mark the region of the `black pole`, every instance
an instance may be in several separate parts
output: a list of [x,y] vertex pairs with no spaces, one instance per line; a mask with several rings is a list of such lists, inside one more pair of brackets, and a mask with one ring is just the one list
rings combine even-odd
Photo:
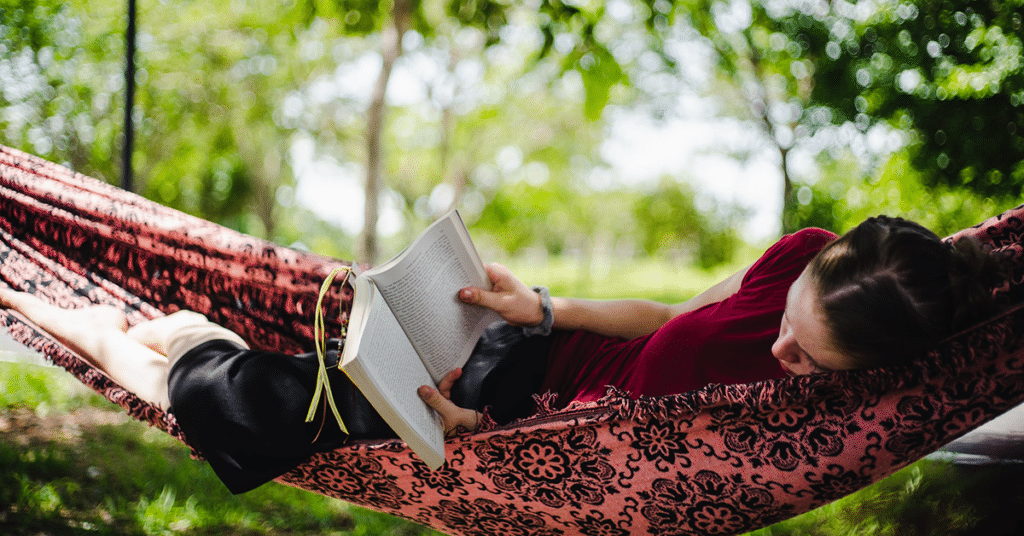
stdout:
[[124,132],[124,140],[122,154],[122,189],[129,191],[133,191],[133,175],[132,160],[134,136],[133,115],[135,84],[136,15],[136,0],[128,0],[128,25],[126,35],[126,58],[125,81],[126,92],[125,97]]

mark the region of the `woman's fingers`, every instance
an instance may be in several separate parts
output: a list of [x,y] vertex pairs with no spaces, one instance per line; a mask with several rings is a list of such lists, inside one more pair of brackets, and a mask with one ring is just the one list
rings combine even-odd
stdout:
[[490,264],[485,267],[492,285],[491,289],[483,289],[470,287],[463,289],[460,293],[460,299],[464,302],[489,308],[500,312],[506,305],[505,296],[509,294],[518,281],[507,268],[499,264]]
[[524,284],[506,268],[499,264],[491,264],[486,267],[493,286],[490,290],[474,288],[464,288],[458,295],[463,302],[488,308],[498,313],[509,323],[522,326],[534,326],[540,324],[544,319],[540,296]]
[[452,435],[460,425],[470,431],[476,430],[478,422],[478,413],[474,410],[458,407],[437,390],[428,386],[421,386],[417,391],[423,401],[440,415],[446,436]]
[[462,368],[456,368],[447,374],[438,385],[437,389],[445,399],[450,399],[450,395],[451,389],[456,381],[462,376]]
[[436,389],[428,386],[421,386],[418,391],[419,396],[433,409],[441,416],[443,428],[446,436],[451,435],[459,425],[469,430],[475,430],[478,420],[478,415],[476,411],[459,407],[449,400],[452,386],[462,376],[462,368],[456,368],[447,374],[438,385]]

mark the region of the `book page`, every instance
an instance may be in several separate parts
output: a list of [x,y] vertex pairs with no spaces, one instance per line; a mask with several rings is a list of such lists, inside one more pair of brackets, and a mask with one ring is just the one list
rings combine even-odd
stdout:
[[383,272],[367,272],[382,294],[419,354],[435,382],[439,382],[449,371],[464,364],[486,326],[501,317],[486,308],[462,304],[457,298],[458,290],[469,286],[490,288],[490,283],[462,222],[456,212],[429,227],[397,260],[388,264]]
[[347,341],[341,366],[389,425],[425,460],[430,457],[422,452],[423,445],[435,453],[439,451],[442,458],[444,438],[439,416],[418,397],[417,388],[434,383],[387,305],[369,282],[357,286],[357,294],[373,294],[360,326],[353,326],[359,330],[357,339]]

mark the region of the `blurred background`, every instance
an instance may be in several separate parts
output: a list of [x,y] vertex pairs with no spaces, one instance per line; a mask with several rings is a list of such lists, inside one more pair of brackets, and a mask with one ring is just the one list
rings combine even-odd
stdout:
[[[868,216],[883,213],[913,218],[944,236],[1019,204],[1024,183],[1024,1],[662,0],[230,0],[222,2],[152,0],[0,0],[0,142],[128,189],[166,205],[287,246],[374,265],[396,253],[438,215],[460,208],[485,260],[506,262],[528,283],[547,284],[555,293],[594,297],[634,296],[670,301],[688,298],[754,258],[783,233],[811,225],[841,232]],[[179,445],[137,440],[130,423],[87,420],[107,407],[59,381],[59,372],[6,362],[0,366],[0,465],[0,526],[11,532],[260,533],[307,525],[228,496],[207,497],[180,480],[178,464],[154,477],[126,477],[125,488],[106,479],[127,469],[106,469],[104,455],[85,461],[83,434],[107,433],[155,460],[186,456]],[[839,530],[822,520],[845,519],[841,532],[960,534],[994,521],[985,508],[1017,502],[1020,491],[1002,486],[1011,468],[971,489],[965,469],[924,461],[890,483],[792,529],[776,528],[773,534]],[[421,529],[388,519],[380,530],[353,520],[349,508],[326,502],[322,512],[296,507],[316,532],[415,533]],[[53,424],[70,416],[93,423],[76,436]],[[105,503],[106,518],[74,505]],[[1016,514],[1001,506],[999,521],[1014,527]],[[212,520],[244,518],[243,510],[258,521],[219,524]],[[201,514],[213,502],[238,509]],[[205,471],[184,458],[180,466]]]

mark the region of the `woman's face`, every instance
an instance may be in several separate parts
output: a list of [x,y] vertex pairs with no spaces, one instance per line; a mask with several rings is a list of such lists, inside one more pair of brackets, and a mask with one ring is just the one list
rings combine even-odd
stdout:
[[832,341],[832,334],[818,307],[817,290],[806,268],[791,287],[788,293],[779,335],[772,347],[772,353],[790,375],[802,375],[841,370],[847,370],[855,368],[845,356],[836,350]]

